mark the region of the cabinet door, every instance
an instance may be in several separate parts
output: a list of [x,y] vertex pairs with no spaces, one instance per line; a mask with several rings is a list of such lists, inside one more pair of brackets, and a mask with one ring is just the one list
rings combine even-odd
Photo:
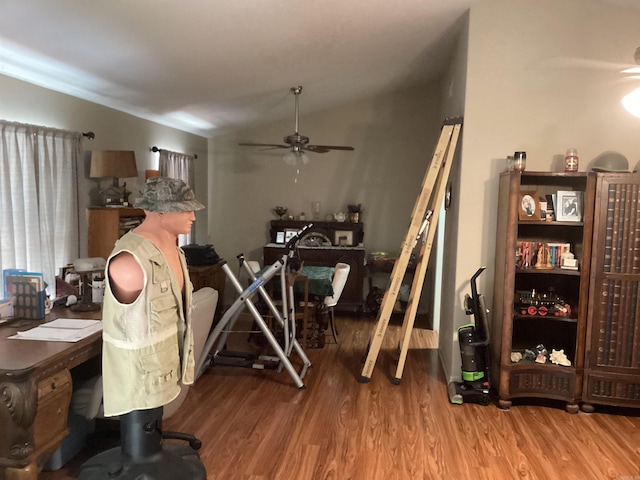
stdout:
[[587,340],[588,350],[584,386],[584,400],[588,402],[622,406],[640,406],[640,219],[638,214],[640,210],[640,174],[598,174],[595,218],[594,223],[594,246],[592,258],[591,291]]

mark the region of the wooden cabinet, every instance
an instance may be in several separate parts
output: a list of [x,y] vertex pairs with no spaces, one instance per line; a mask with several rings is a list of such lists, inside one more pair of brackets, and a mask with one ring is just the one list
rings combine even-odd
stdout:
[[328,266],[333,267],[339,262],[348,263],[351,267],[348,279],[339,301],[339,307],[355,307],[358,311],[362,310],[364,303],[363,283],[365,278],[365,261],[366,253],[362,244],[364,237],[364,227],[362,223],[326,221],[318,221],[272,220],[270,226],[271,243],[265,246],[263,252],[264,265],[269,265],[279,259],[284,252],[284,245],[277,243],[279,232],[297,231],[308,225],[313,224],[311,228],[302,238],[298,244],[297,252],[301,259],[306,265],[315,266]]
[[[492,383],[498,394],[500,408],[510,408],[512,399],[522,397],[538,397],[565,401],[568,411],[576,413],[581,399],[589,283],[595,175],[583,173],[568,174],[525,172],[505,172],[500,175],[492,324],[490,343]],[[575,196],[581,200],[581,221],[547,221],[540,219],[538,199],[559,191],[579,192]],[[548,354],[545,363],[537,363],[534,358],[543,345],[549,355],[554,350],[562,350],[572,365],[566,366],[550,363]],[[556,258],[565,244],[576,257],[579,264],[578,270],[561,269]],[[533,198],[535,210],[531,213],[526,194]]]
[[640,216],[640,175],[628,173],[618,174],[597,174],[593,229],[594,235],[591,265],[591,282],[586,343],[587,354],[585,361],[583,392],[583,409],[591,412],[593,404],[640,407]]
[[100,257],[107,259],[113,249],[115,242],[128,231],[141,223],[144,217],[144,211],[140,209],[128,207],[89,207],[87,210],[87,230],[88,252],[88,257]]
[[[362,309],[364,300],[363,295],[363,286],[365,270],[365,251],[363,247],[305,247],[299,246],[297,251],[301,261],[310,266],[328,266],[333,267],[339,262],[348,263],[351,267],[348,279],[339,301],[339,307],[349,306],[354,307],[358,310]],[[269,265],[278,260],[285,251],[283,245],[269,244],[264,247],[263,254],[264,265]]]

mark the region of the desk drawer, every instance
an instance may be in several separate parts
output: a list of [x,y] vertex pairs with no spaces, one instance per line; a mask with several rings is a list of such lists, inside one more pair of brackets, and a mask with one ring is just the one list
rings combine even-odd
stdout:
[[37,456],[54,451],[60,442],[67,434],[67,420],[72,391],[72,382],[70,372],[65,369],[54,374],[38,382],[38,401],[37,412],[34,424],[34,441]]
[[66,388],[70,389],[72,382],[70,372],[65,369],[54,374],[42,380],[38,384],[38,404],[40,404],[43,398],[56,393],[57,391],[61,391]]

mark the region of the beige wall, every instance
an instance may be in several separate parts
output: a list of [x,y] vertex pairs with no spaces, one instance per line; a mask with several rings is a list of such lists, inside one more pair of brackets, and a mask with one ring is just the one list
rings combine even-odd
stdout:
[[[139,174],[137,179],[127,179],[127,189],[133,192],[131,200],[135,197],[144,181],[144,169],[157,168],[157,155],[149,151],[152,146],[198,155],[196,162],[197,179],[194,186],[197,195],[206,201],[207,139],[164,126],[63,94],[55,92],[4,76],[0,76],[0,118],[9,121],[27,123],[74,131],[93,131],[97,137],[93,140],[84,139],[85,158],[79,168],[80,232],[81,256],[86,256],[86,220],[84,212],[90,201],[98,189],[98,183],[88,177],[91,150],[134,150],[136,154],[136,162]],[[207,223],[207,215],[199,213],[196,222],[196,238],[206,241]],[[104,188],[110,185],[111,180],[100,180],[100,186]]]
[[291,118],[217,136],[210,141],[212,186],[210,190],[211,205],[209,211],[210,241],[236,272],[235,256],[243,252],[246,258],[262,261],[262,247],[268,240],[268,222],[276,217],[272,210],[277,205],[285,205],[296,217],[302,210],[310,217],[311,201],[321,201],[323,218],[329,213],[345,211],[348,204],[362,203],[364,210],[365,246],[367,251],[382,250],[397,254],[409,223],[411,213],[440,129],[439,106],[440,85],[436,83],[394,92],[320,112],[306,113],[301,100],[300,131],[317,144],[352,145],[355,152],[333,152],[322,154],[310,154],[311,161],[296,174],[296,169],[282,162],[282,151],[237,146],[238,141],[277,143],[294,130],[293,111]]
[[[445,269],[445,311],[452,312],[450,334],[468,320],[462,307],[462,298],[469,290],[469,278],[479,266],[485,265],[489,268],[478,280],[479,291],[491,302],[493,278],[498,176],[505,166],[505,156],[517,150],[527,151],[527,170],[561,171],[559,161],[568,147],[578,148],[580,155],[580,171],[586,171],[595,156],[606,150],[616,150],[626,155],[632,167],[639,161],[640,119],[630,116],[619,103],[625,93],[640,86],[640,81],[623,81],[615,68],[594,69],[571,67],[568,59],[595,59],[603,62],[630,63],[638,43],[637,31],[640,24],[640,12],[636,9],[617,8],[596,0],[538,0],[534,1],[490,0],[471,9],[470,17],[464,123],[456,244],[451,246],[456,261],[450,270]],[[448,378],[460,376],[459,356],[454,348],[453,354],[445,358],[444,365]]]

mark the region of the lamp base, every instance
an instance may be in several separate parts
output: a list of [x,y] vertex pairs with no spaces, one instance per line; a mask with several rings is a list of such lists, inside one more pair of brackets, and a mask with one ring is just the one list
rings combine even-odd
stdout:
[[121,186],[119,185],[119,181],[117,177],[113,177],[113,183],[108,187],[100,191],[102,198],[102,202],[104,206],[120,206],[128,204],[128,198],[132,192],[127,191],[126,186],[126,182]]

